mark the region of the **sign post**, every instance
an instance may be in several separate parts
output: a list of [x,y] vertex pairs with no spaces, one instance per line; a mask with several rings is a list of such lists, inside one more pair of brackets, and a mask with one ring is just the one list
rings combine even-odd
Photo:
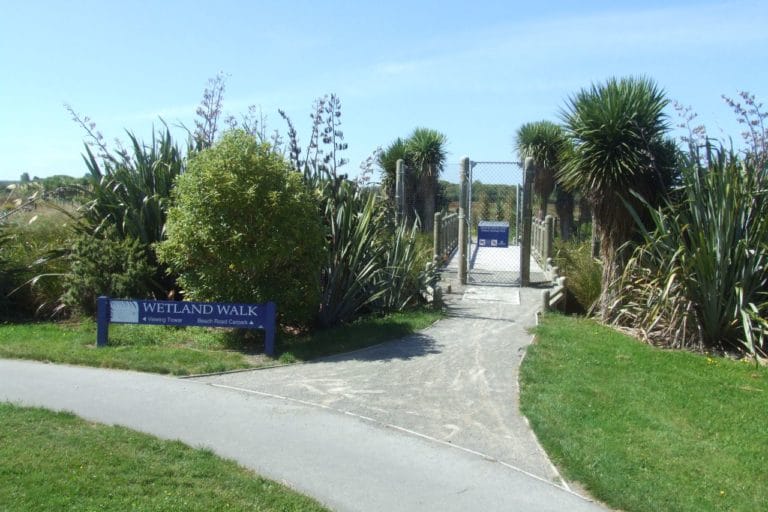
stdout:
[[276,323],[276,306],[273,301],[262,304],[218,303],[117,299],[102,296],[97,299],[97,346],[102,347],[108,345],[108,327],[110,323],[231,328],[260,329],[265,331],[265,353],[270,356],[274,356]]

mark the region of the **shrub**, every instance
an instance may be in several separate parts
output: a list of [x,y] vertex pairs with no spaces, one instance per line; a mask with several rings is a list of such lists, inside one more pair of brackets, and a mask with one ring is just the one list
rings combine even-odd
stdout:
[[281,318],[287,323],[306,323],[312,319],[318,307],[320,268],[324,255],[322,227],[316,201],[304,185],[301,175],[292,171],[281,155],[243,131],[236,130],[228,133],[214,146],[192,156],[186,172],[178,180],[174,194],[175,204],[168,214],[167,239],[158,246],[159,258],[179,275],[179,282],[188,298],[200,300],[243,302],[276,301]]
[[60,276],[68,270],[69,262],[63,258],[49,258],[49,254],[60,254],[61,248],[67,246],[73,232],[69,223],[70,218],[59,210],[43,207],[31,212],[24,212],[14,216],[13,221],[8,228],[9,239],[4,251],[17,270],[17,283],[9,299],[12,304],[15,317],[30,317],[36,314],[49,314],[55,312],[64,289],[64,285],[61,279],[35,279],[35,275],[42,274],[47,277]]
[[[304,176],[307,186],[317,191],[321,207],[326,251],[321,276],[321,298],[317,321],[323,327],[353,320],[358,316],[365,313],[400,310],[416,302],[425,284],[436,281],[435,269],[419,270],[430,256],[419,244],[419,238],[414,230],[404,226],[393,227],[394,214],[387,209],[386,200],[378,196],[374,190],[362,186],[363,180],[352,182],[339,172],[347,160],[340,156],[346,148],[340,128],[340,101],[333,95],[317,100],[309,146],[305,150],[300,147],[296,130],[288,117],[281,112],[288,124],[288,153],[293,168]],[[394,172],[394,162],[405,154],[405,143],[401,141],[383,153],[379,161],[385,169]]]
[[175,278],[157,261],[154,245],[163,240],[167,212],[170,206],[172,192],[176,178],[183,173],[185,161],[181,151],[172,139],[168,128],[163,132],[154,133],[150,144],[146,144],[129,132],[130,150],[120,150],[112,154],[101,144],[100,163],[87,144],[85,161],[89,171],[87,177],[88,184],[87,201],[80,209],[82,230],[95,234],[110,225],[115,229],[110,236],[122,239],[132,239],[141,242],[147,262],[154,270],[145,285],[152,288],[156,295],[164,296],[175,287]]
[[567,277],[566,284],[568,292],[575,300],[578,306],[575,310],[582,313],[590,311],[595,302],[600,296],[601,288],[602,266],[591,254],[591,242],[567,242],[558,240],[556,243],[554,260],[555,266],[559,267],[562,274]]
[[96,299],[101,295],[126,298],[142,298],[149,295],[145,284],[154,271],[149,264],[141,242],[131,237],[122,238],[118,237],[113,227],[109,226],[96,235],[81,233],[75,237],[69,257],[71,264],[69,272],[64,275],[64,293],[61,300],[62,304],[77,312],[89,315],[96,314]]
[[12,236],[8,233],[5,225],[0,224],[0,317],[7,318],[10,316],[13,309],[12,304],[7,296],[15,289],[19,282],[19,276],[20,270],[9,256],[9,243]]
[[677,347],[704,348],[744,348],[753,355],[768,350],[765,337],[768,332],[768,219],[768,167],[756,167],[754,158],[740,159],[734,154],[708,148],[708,157],[704,161],[693,153],[683,175],[683,186],[678,201],[659,208],[650,208],[651,226],[643,229],[644,243],[636,248],[623,275],[621,291],[624,305],[614,318],[615,322],[637,326],[649,340]]
[[16,320],[28,318],[57,304],[62,288],[60,280],[50,279],[40,280],[34,287],[25,285],[32,282],[35,273],[44,272],[47,276],[58,275],[67,267],[64,260],[51,261],[42,257],[54,251],[58,252],[67,242],[71,231],[68,227],[72,205],[51,206],[40,182],[27,181],[20,184],[14,184],[7,187],[2,198],[0,221],[0,271],[2,282],[0,286],[0,316],[8,320]]
[[385,312],[400,311],[417,303],[421,290],[425,289],[427,285],[435,285],[436,272],[426,266],[431,263],[432,253],[432,238],[425,233],[420,232],[418,223],[414,223],[410,229],[405,222],[393,228],[393,232],[385,242],[384,264],[382,268],[382,274],[379,278],[384,291],[380,299],[377,303],[377,308]]
[[327,231],[327,254],[322,273],[322,291],[318,321],[324,327],[353,319],[362,309],[378,300],[384,292],[381,282],[382,261],[385,257],[386,247],[383,243],[385,221],[384,210],[380,208],[375,194],[365,194],[351,182],[344,180],[337,183],[328,179],[323,186],[324,219]]

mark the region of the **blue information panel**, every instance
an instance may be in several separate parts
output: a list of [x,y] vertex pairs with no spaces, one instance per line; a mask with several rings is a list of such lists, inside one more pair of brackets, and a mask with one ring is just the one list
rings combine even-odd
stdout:
[[505,221],[480,221],[478,225],[478,245],[482,247],[507,247],[509,239],[509,223]]
[[256,329],[261,329],[266,332],[265,351],[269,356],[274,355],[274,340],[276,324],[276,305],[272,302],[261,304],[218,303],[116,299],[101,296],[98,300],[98,322],[97,345],[102,346],[107,344],[108,323],[210,327]]

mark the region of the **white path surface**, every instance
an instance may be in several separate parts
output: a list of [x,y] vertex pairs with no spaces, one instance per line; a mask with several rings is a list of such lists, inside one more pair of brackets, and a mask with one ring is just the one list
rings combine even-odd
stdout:
[[[499,247],[477,246],[473,241],[469,254],[469,269],[468,282],[471,284],[488,285],[519,286],[520,270],[520,245],[511,245],[507,247]],[[544,271],[532,256],[530,262],[530,269],[532,281],[543,281]],[[453,273],[458,272],[458,251],[455,251],[446,267],[446,272]]]
[[[479,247],[473,242],[471,246],[470,259],[473,263],[473,269],[479,270],[496,271],[512,271],[519,272],[520,266],[520,245],[511,245],[507,247]],[[457,250],[445,268],[449,270],[456,271],[458,268]],[[543,272],[543,270],[539,265],[534,258],[531,258],[531,272]]]

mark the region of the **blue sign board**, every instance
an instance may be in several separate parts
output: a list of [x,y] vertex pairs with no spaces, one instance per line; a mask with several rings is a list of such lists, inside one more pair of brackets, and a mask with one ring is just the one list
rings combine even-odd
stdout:
[[264,304],[219,303],[118,299],[111,299],[107,297],[99,297],[97,319],[97,346],[105,346],[108,342],[108,323],[156,325],[260,329],[265,330],[265,351],[269,356],[274,356],[274,342],[276,326],[276,306],[272,301]]
[[478,225],[478,245],[484,247],[507,247],[509,239],[509,223],[505,221],[480,221]]

